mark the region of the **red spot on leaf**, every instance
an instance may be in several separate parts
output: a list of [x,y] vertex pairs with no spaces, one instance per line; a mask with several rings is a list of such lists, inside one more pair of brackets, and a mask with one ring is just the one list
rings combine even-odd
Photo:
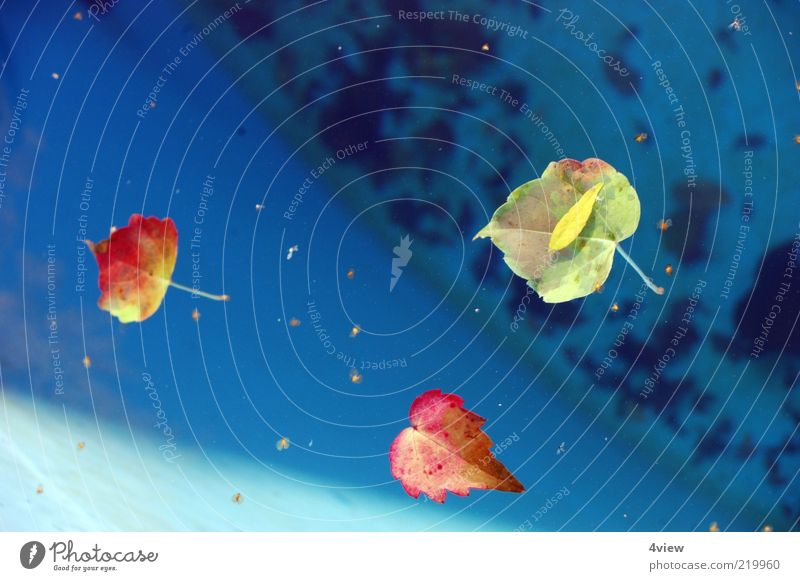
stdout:
[[455,394],[444,394],[439,390],[431,390],[417,397],[411,406],[410,415],[411,427],[404,429],[393,442],[390,451],[390,462],[393,476],[400,480],[407,493],[417,499],[422,492],[436,502],[444,502],[447,490],[461,496],[468,495],[470,489],[490,489],[520,493],[524,491],[523,486],[490,451],[494,442],[479,428],[485,423],[485,419],[463,408],[463,399]]
[[169,287],[177,256],[177,230],[171,218],[160,219],[153,217],[145,218],[138,214],[132,214],[127,226],[114,231],[108,239],[96,244],[86,241],[95,256],[99,269],[99,286],[102,293],[97,306],[113,314],[123,323],[145,320],[157,311]]

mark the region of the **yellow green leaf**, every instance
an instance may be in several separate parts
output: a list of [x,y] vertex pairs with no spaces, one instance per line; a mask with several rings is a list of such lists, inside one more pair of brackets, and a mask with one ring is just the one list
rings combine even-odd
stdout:
[[584,228],[590,216],[596,200],[600,191],[604,185],[604,181],[596,184],[583,194],[581,198],[563,215],[556,225],[550,238],[549,245],[550,250],[554,251],[561,250],[573,242]]
[[[638,195],[625,176],[600,159],[592,158],[581,162],[570,159],[550,163],[539,178],[523,184],[510,193],[506,202],[496,210],[490,221],[475,237],[488,238],[504,253],[504,261],[515,274],[524,278],[545,303],[560,303],[589,295],[605,282],[610,273],[615,253],[620,254],[655,292],[662,294],[664,289],[655,285],[620,247],[619,243],[633,235],[639,223],[640,207]],[[553,231],[562,227],[568,231],[560,234]],[[577,192],[585,192],[577,203]],[[562,241],[561,250],[553,250]],[[597,195],[602,187],[603,197]],[[567,216],[574,212],[581,215]]]

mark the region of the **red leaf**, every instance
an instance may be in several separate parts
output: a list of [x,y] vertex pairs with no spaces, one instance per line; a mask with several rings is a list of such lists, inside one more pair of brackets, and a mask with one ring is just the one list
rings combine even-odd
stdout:
[[519,493],[525,491],[523,486],[490,451],[493,441],[480,429],[486,420],[462,407],[464,399],[454,394],[444,394],[439,390],[431,390],[417,397],[411,406],[410,415],[411,427],[404,429],[393,442],[390,451],[390,462],[393,476],[400,480],[407,493],[417,499],[422,492],[434,501],[443,503],[448,490],[456,495],[467,496],[470,488],[489,489]]
[[113,314],[123,323],[145,320],[157,311],[170,285],[177,257],[177,230],[172,219],[145,218],[138,214],[132,214],[127,226],[114,231],[108,239],[98,243],[87,242],[97,261],[99,269],[99,286],[102,293],[97,306]]

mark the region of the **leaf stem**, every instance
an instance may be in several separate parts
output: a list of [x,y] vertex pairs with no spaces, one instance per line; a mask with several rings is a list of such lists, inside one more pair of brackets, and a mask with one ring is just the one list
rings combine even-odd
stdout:
[[173,280],[168,283],[173,287],[186,292],[192,293],[194,295],[201,296],[212,300],[221,301],[226,301],[230,300],[230,296],[226,294],[220,295],[216,295],[205,292],[198,289],[191,288],[174,282]]
[[657,294],[662,295],[664,294],[664,287],[656,286],[652,280],[644,274],[644,273],[628,254],[623,250],[619,244],[616,247],[616,251],[626,260],[639,275],[650,289]]

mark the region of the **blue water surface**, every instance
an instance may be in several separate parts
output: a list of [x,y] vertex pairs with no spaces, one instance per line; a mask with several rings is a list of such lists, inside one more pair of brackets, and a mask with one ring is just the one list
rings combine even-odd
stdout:
[[[290,2],[199,1],[83,2],[14,0],[0,4],[0,131],[5,137],[0,196],[0,277],[3,484],[0,524],[4,530],[729,530],[797,530],[800,459],[797,340],[800,288],[795,265],[800,224],[798,147],[800,82],[797,2],[550,2],[461,0],[431,5],[413,0]],[[601,292],[561,305],[544,304],[507,267],[489,240],[472,240],[513,188],[540,175],[551,161],[600,157],[630,178],[642,202],[641,226],[622,246],[667,292],[654,294],[619,256]],[[456,393],[480,416],[501,460],[527,488],[522,495],[480,490],[439,504],[409,497],[390,473],[388,450],[416,397],[431,388]],[[173,218],[180,234],[175,282],[232,297],[223,304],[171,288],[160,310],[146,322],[123,325],[98,308],[97,267],[83,240],[101,240],[135,214]],[[403,243],[411,254],[393,274]]]

